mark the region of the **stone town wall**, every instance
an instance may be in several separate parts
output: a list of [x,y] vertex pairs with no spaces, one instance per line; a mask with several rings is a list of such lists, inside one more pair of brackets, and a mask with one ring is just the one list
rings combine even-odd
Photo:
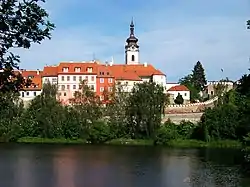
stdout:
[[176,105],[167,105],[165,109],[165,113],[167,114],[180,113],[189,113],[202,112],[205,108],[209,107],[213,107],[214,102],[218,99],[218,97],[214,97],[214,98],[204,102],[188,104]]

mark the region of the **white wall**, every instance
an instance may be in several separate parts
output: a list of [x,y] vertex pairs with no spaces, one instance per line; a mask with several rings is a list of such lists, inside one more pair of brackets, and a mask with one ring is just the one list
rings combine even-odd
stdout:
[[[87,76],[87,85],[89,86],[93,85],[94,86],[94,90],[92,91],[96,92],[96,75],[67,75],[63,74],[64,75],[58,75],[58,90],[62,90],[62,85],[65,85],[65,90],[68,90],[67,87],[68,84],[69,86],[69,90],[74,90],[78,90],[79,88],[79,84],[81,81],[80,82],[79,77],[82,77],[82,80],[85,80]],[[70,79],[68,82],[67,77],[68,76],[70,77]],[[64,76],[64,81],[62,81],[62,77]],[[77,89],[73,89],[75,84],[76,88]],[[75,82],[74,80],[74,76],[76,77]],[[92,77],[94,77],[93,81],[92,78]]]
[[162,86],[165,86],[166,84],[166,76],[164,75],[153,75],[153,83],[154,81],[157,85],[158,84]]
[[[127,50],[125,57],[126,55],[126,59],[125,59],[127,64],[139,64],[139,51],[140,50],[136,51],[137,50],[133,51],[129,49],[128,48],[128,52]],[[134,55],[134,61],[132,61],[132,55]]]
[[174,96],[174,100],[178,95],[180,93],[181,94],[184,100],[188,100],[189,102],[190,98],[190,91],[168,91],[167,93],[175,95]]
[[135,84],[144,82],[142,81],[138,81],[124,80],[117,80],[119,86],[120,84],[122,87],[122,91],[127,92],[131,92]]
[[24,101],[29,101],[33,99],[37,96],[41,94],[42,90],[38,90],[34,91],[35,90],[30,90],[28,91],[22,91],[18,92],[20,93],[19,99],[20,98]]
[[57,84],[58,83],[57,80],[58,82],[58,77],[57,76],[55,77],[42,77],[42,84],[45,84],[49,82],[52,84]]

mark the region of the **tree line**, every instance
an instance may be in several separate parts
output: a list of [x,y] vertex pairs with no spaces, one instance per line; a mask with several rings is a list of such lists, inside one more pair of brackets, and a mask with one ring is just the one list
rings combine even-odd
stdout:
[[62,105],[57,99],[57,86],[49,83],[44,85],[42,93],[33,99],[28,107],[25,108],[22,102],[14,92],[4,93],[1,97],[0,116],[1,114],[0,125],[0,137],[1,141],[16,141],[21,138],[28,137],[56,139],[54,138],[72,139],[70,140],[82,139],[92,143],[102,143],[114,139],[120,138],[143,139],[153,139],[157,129],[161,126],[161,121],[165,106],[169,100],[164,92],[164,88],[152,82],[147,82],[135,85],[131,93],[124,93],[118,84],[115,91],[107,96],[109,101],[105,107],[100,100],[90,88],[83,82],[80,90],[76,92],[74,97],[71,101],[71,105],[67,106]]

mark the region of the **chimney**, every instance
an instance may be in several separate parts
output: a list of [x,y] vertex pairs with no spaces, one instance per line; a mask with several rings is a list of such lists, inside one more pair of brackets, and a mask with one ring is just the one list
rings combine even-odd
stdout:
[[147,62],[144,62],[144,67],[147,67]]
[[39,73],[39,69],[37,69],[37,75],[39,75],[40,71]]

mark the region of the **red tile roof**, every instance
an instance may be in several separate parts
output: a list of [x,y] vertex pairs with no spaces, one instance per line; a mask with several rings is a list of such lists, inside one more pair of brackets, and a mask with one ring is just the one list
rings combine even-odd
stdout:
[[[42,88],[42,77],[43,71],[36,70],[38,71],[32,70],[20,70],[19,72],[20,72],[24,79],[30,79],[32,82],[30,86],[26,88],[23,89],[25,90],[41,90]],[[17,72],[19,71],[15,71]]]
[[[71,62],[73,63],[67,62],[61,62],[58,67],[58,74],[84,74],[82,73],[87,74],[97,74],[98,67],[98,63],[96,62]],[[63,68],[68,68],[68,72],[63,72]],[[78,72],[74,71],[77,70],[74,68],[80,68],[80,71]],[[92,72],[88,72],[88,68],[92,68]]]
[[189,90],[186,86],[182,85],[176,85],[178,86],[174,86],[167,90],[170,91],[189,91]]
[[44,77],[48,77],[57,76],[58,74],[58,66],[45,66],[43,70],[43,75]]
[[129,80],[133,80],[137,81],[141,80],[141,77],[150,77],[153,75],[164,75],[162,72],[156,69],[151,65],[149,64],[145,66],[144,64],[132,65],[115,64],[111,66],[110,67],[116,79]]
[[102,64],[100,65],[98,65],[97,72],[97,77],[114,77],[113,72],[111,70],[110,66]]

